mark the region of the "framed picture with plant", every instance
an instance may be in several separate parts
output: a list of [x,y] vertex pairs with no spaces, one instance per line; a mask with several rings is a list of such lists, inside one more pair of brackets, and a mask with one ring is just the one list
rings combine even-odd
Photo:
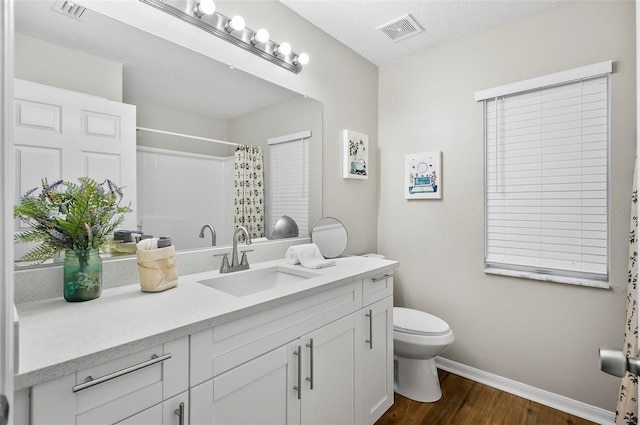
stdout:
[[356,179],[368,179],[369,172],[368,153],[368,135],[345,129],[343,133],[343,178]]

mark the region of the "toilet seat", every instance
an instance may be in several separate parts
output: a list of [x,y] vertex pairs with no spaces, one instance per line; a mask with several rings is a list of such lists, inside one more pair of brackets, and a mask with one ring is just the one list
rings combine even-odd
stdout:
[[443,320],[435,316],[428,313],[412,309],[399,307],[394,307],[393,312],[393,317],[394,331],[408,334],[432,336],[447,335],[451,330],[448,324]]

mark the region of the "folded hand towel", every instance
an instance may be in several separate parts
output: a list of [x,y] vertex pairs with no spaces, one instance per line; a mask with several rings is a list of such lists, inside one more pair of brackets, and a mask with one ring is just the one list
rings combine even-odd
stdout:
[[287,263],[292,264],[296,264],[300,263],[303,267],[315,269],[332,266],[336,264],[334,260],[326,260],[322,255],[317,245],[313,243],[309,244],[296,245],[289,247],[285,255]]

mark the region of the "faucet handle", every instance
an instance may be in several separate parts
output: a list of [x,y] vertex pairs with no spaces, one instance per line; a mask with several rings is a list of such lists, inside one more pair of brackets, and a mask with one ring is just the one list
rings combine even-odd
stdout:
[[228,253],[223,253],[221,254],[214,254],[214,257],[218,257],[221,256],[223,257],[221,266],[219,272],[221,273],[225,273],[229,272],[229,268]]
[[248,260],[246,254],[248,252],[252,252],[255,250],[251,249],[247,249],[245,250],[241,250],[242,255],[241,258],[240,265],[244,265],[248,266]]

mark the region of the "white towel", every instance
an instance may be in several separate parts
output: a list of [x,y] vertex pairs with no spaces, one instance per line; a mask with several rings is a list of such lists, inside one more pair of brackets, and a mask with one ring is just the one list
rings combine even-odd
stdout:
[[284,256],[288,264],[300,264],[304,267],[313,269],[317,269],[325,267],[333,266],[336,264],[334,260],[326,260],[322,255],[317,245],[313,243],[309,244],[302,244],[289,247]]

